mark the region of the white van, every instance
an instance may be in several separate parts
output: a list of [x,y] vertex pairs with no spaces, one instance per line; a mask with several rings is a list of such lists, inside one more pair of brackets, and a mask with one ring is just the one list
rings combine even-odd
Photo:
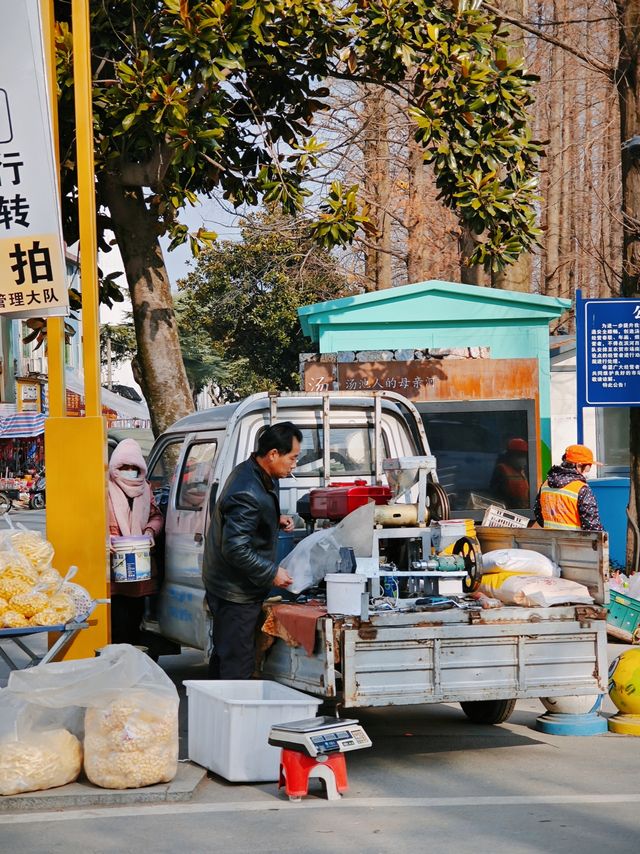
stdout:
[[[607,688],[606,609],[608,598],[608,543],[606,533],[480,527],[476,532],[482,549],[517,548],[537,550],[562,566],[563,576],[586,585],[594,601],[594,605],[562,605],[551,608],[507,606],[491,610],[398,611],[351,617],[329,616],[319,619],[314,654],[276,638],[263,664],[263,674],[287,685],[353,707],[445,702],[458,702],[473,721],[498,724],[509,716],[517,699],[605,693]],[[157,640],[209,651],[211,635],[201,576],[204,537],[217,491],[235,465],[246,459],[255,448],[260,431],[273,422],[291,420],[303,431],[303,441],[296,476],[280,481],[281,512],[296,515],[297,502],[313,488],[338,480],[384,483],[382,459],[430,455],[421,417],[409,400],[391,392],[328,392],[320,394],[306,393],[263,394],[183,418],[158,439],[149,458],[149,476],[156,498],[166,511],[165,574],[159,598],[158,621],[153,627]],[[427,485],[429,511],[433,519],[448,519],[447,498],[432,470]],[[300,516],[295,532],[281,535],[280,558],[307,532]]]
[[[404,397],[390,393],[353,393],[337,392],[314,395],[302,393],[256,394],[240,402],[209,409],[183,418],[158,438],[149,457],[148,475],[156,500],[166,514],[164,541],[164,579],[159,597],[156,626],[148,625],[164,638],[180,644],[207,650],[210,642],[209,616],[204,604],[204,592],[201,575],[205,533],[218,489],[235,466],[247,458],[255,449],[260,432],[272,422],[290,420],[302,430],[303,439],[295,476],[279,481],[281,513],[296,516],[298,499],[332,478],[358,479],[373,483],[384,480],[381,465],[382,458],[429,453],[420,416]],[[298,517],[296,530],[291,534],[280,533],[279,557],[283,557],[306,532],[303,520]],[[330,436],[329,445],[323,441],[327,432]]]

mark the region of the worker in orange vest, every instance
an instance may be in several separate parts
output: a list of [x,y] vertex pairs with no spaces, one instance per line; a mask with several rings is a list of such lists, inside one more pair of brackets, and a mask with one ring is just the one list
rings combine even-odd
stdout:
[[508,508],[530,508],[530,502],[528,472],[528,442],[522,438],[511,438],[508,442],[506,452],[498,458],[491,478],[490,489],[493,495],[505,502]]
[[561,530],[579,530],[598,531],[603,530],[595,496],[587,482],[585,475],[590,471],[592,466],[601,464],[594,460],[592,451],[587,446],[575,444],[566,448],[561,465],[552,467],[538,493],[534,508],[534,515],[538,524],[545,528]]

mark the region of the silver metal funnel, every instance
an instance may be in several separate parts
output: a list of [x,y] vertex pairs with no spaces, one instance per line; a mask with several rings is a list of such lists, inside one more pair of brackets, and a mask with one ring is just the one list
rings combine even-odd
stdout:
[[383,460],[383,468],[394,497],[397,498],[410,490],[419,480],[421,472],[435,471],[436,465],[436,460],[434,456],[410,456]]

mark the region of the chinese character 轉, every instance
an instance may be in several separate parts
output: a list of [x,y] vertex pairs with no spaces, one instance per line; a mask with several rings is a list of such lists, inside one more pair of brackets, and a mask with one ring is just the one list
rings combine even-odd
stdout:
[[14,258],[16,263],[10,269],[17,274],[16,285],[23,285],[27,281],[25,273],[28,266],[31,285],[42,280],[52,282],[53,277],[49,247],[41,248],[38,240],[33,242],[32,248],[25,251],[19,242],[14,244],[14,251],[8,254],[10,258]]
[[25,197],[17,193],[13,198],[0,196],[0,223],[8,230],[12,223],[28,228],[30,223],[27,218],[29,211],[29,205]]

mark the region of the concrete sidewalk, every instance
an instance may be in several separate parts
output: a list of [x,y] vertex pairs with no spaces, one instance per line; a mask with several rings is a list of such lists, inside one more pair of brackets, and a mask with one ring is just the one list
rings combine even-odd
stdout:
[[[90,806],[103,807],[137,804],[150,804],[166,802],[183,802],[191,800],[197,787],[206,776],[206,770],[188,761],[187,718],[187,702],[182,680],[190,678],[203,679],[207,677],[207,668],[201,653],[187,651],[181,655],[162,659],[162,666],[175,682],[180,696],[179,729],[180,746],[179,751],[180,760],[176,777],[171,782],[137,789],[115,790],[104,789],[92,784],[82,775],[78,782],[53,789],[10,796],[0,797],[0,813],[19,811],[36,811]],[[47,637],[43,635],[39,642],[44,646]],[[3,684],[7,683],[8,669]]]
[[191,800],[196,789],[206,775],[206,770],[192,763],[180,762],[175,780],[168,783],[136,789],[116,790],[104,789],[91,784],[83,775],[78,782],[53,789],[4,797],[0,798],[0,813],[31,810],[36,811],[92,806],[101,807],[135,804],[151,804],[167,802],[185,802]]

